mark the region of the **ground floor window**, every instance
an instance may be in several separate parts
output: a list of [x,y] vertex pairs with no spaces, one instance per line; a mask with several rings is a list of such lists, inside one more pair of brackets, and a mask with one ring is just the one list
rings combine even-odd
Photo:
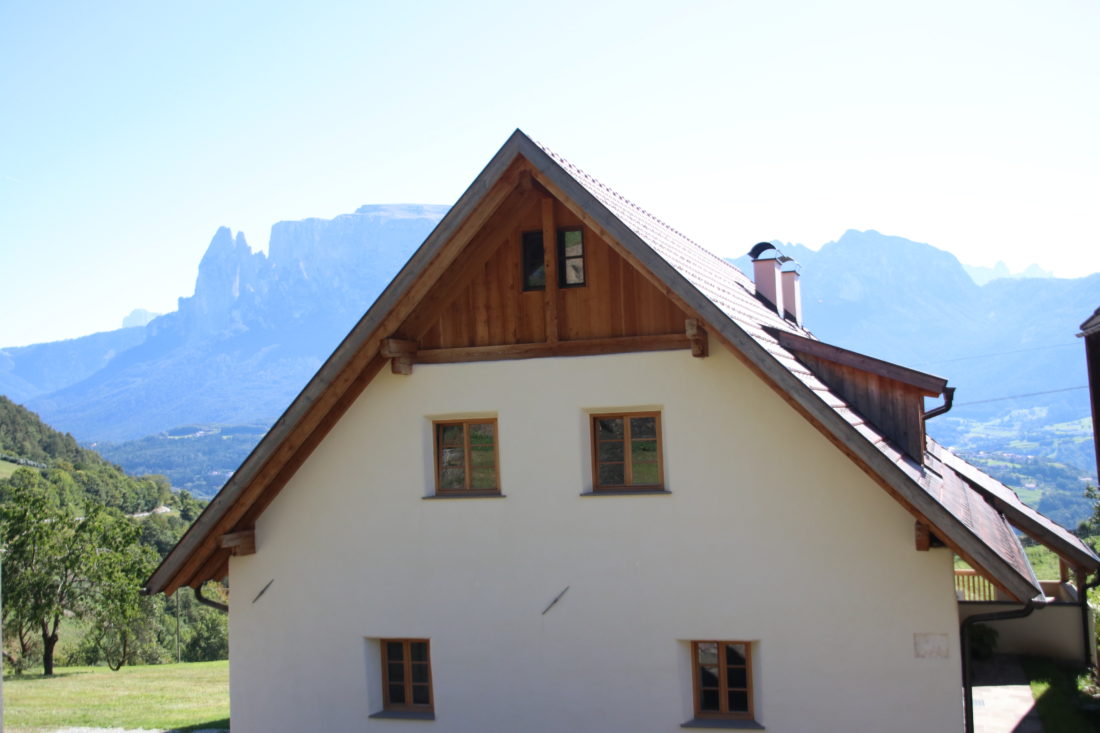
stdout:
[[432,692],[429,647],[429,641],[425,639],[382,639],[381,650],[384,709],[388,711],[403,711],[428,713],[434,710]]
[[692,647],[695,717],[702,719],[753,719],[752,663],[751,643],[743,641],[693,641]]

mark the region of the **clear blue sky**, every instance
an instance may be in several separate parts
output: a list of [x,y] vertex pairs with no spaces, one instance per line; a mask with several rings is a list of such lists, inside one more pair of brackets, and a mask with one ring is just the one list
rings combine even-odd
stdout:
[[818,247],[850,228],[874,229],[947,248],[968,264],[1040,265],[1068,278],[1100,270],[1100,9],[1096,2],[758,2],[428,2],[62,1],[0,0],[0,347],[47,341],[115,328],[134,307],[166,312],[192,291],[198,262],[218,225],[244,231],[253,248],[266,248],[270,224],[283,218],[331,217],[370,202],[452,203],[516,126],[722,255],[740,255],[757,241],[775,239]]

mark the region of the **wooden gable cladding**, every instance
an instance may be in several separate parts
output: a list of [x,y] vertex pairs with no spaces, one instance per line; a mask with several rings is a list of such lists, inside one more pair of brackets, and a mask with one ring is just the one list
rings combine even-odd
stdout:
[[916,461],[922,464],[925,439],[923,421],[923,397],[925,393],[920,389],[886,377],[854,367],[836,363],[820,357],[799,353],[798,358],[838,396],[846,402],[900,449]]
[[[470,360],[481,354],[486,358],[518,358],[548,354],[591,353],[671,348],[694,348],[692,353],[706,354],[699,343],[705,334],[687,335],[689,315],[567,208],[535,182],[525,194],[522,182],[513,196],[479,232],[440,281],[437,289],[399,329],[401,337],[417,344],[416,362]],[[554,273],[557,233],[560,229],[580,229],[583,233],[585,284],[579,287],[558,287]],[[548,284],[545,290],[523,290],[521,235],[541,230],[547,257]],[[561,348],[509,350],[489,347],[526,346],[557,343]],[[432,355],[446,349],[448,358]]]
[[820,380],[896,446],[916,462],[924,464],[925,440],[923,398],[939,396],[948,389],[944,379],[813,339],[766,327],[766,332],[792,353]]

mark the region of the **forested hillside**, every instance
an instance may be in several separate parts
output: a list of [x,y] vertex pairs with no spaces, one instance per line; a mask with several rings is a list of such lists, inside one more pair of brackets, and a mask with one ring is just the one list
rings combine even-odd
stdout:
[[56,664],[108,664],[116,668],[124,664],[224,658],[227,653],[226,620],[222,613],[196,604],[188,590],[176,600],[138,595],[144,580],[204,507],[186,491],[174,492],[163,475],[131,476],[74,440],[42,423],[35,414],[0,396],[0,539],[4,547],[3,653],[5,665],[17,673],[39,662],[47,675]]

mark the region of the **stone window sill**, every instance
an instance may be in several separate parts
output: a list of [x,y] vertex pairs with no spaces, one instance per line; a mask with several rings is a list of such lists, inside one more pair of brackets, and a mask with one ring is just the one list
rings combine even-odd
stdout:
[[734,729],[741,729],[762,730],[766,728],[753,719],[732,719],[710,718],[700,719],[696,718],[681,724],[682,728]]
[[367,716],[372,719],[387,719],[410,720],[431,721],[435,721],[435,715],[433,711],[413,711],[391,710],[383,710]]

